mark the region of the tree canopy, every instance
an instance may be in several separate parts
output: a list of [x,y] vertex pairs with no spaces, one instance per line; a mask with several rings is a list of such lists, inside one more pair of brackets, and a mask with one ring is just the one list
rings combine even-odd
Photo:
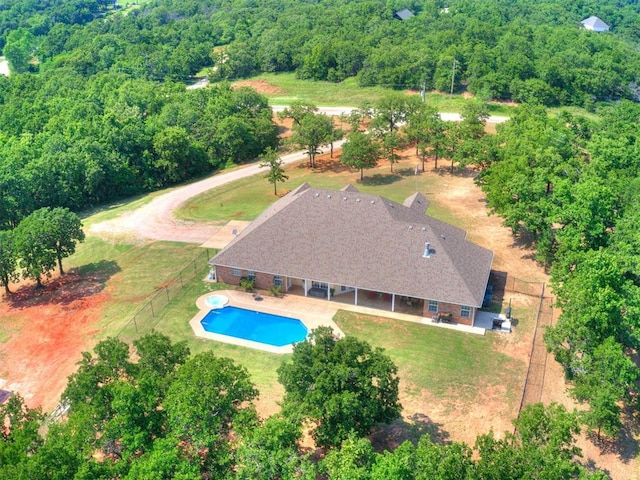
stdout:
[[291,363],[284,363],[277,372],[286,392],[283,408],[295,410],[298,414],[314,423],[313,435],[318,445],[327,447],[338,445],[351,434],[366,435],[374,424],[391,421],[399,416],[401,408],[398,398],[398,385],[397,368],[381,349],[374,349],[369,345],[352,337],[336,339],[330,327],[320,327],[312,332],[309,339],[295,345]]

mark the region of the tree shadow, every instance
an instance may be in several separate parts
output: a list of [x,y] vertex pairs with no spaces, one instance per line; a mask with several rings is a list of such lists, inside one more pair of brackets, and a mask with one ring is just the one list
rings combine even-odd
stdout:
[[89,297],[103,290],[110,278],[122,270],[115,260],[102,260],[71,269],[61,277],[57,277],[50,281],[44,280],[42,289],[32,285],[27,285],[20,288],[15,292],[4,297],[13,308],[23,308],[51,304],[59,304],[66,305],[83,298]]
[[370,186],[374,186],[389,185],[398,181],[402,179],[401,175],[395,174],[376,174],[369,176],[365,176],[363,180],[359,181],[362,185]]
[[334,173],[343,173],[351,170],[350,167],[342,163],[336,158],[329,158],[327,159],[316,159],[316,165],[313,171],[316,172],[325,173],[329,172]]
[[[403,177],[409,177],[416,176],[416,170],[415,168],[405,168],[397,170],[394,172]],[[421,175],[425,172],[422,172],[421,168],[418,169],[418,173],[417,175]]]
[[479,172],[472,168],[467,167],[463,168],[455,167],[452,172],[450,165],[447,166],[439,166],[437,169],[433,167],[433,171],[442,177],[447,176],[457,177],[464,178],[474,178],[478,176]]
[[625,464],[636,458],[640,450],[640,446],[637,437],[640,432],[640,424],[636,413],[633,406],[627,406],[623,413],[623,417],[622,426],[616,437],[609,437],[605,435],[598,436],[595,432],[591,431],[587,433],[587,437],[592,443],[592,444],[600,449],[601,454],[611,454],[615,455]]
[[415,445],[424,435],[428,435],[433,443],[444,444],[449,442],[449,433],[441,429],[443,425],[433,422],[428,415],[417,413],[407,418],[401,418],[390,424],[380,424],[375,427],[369,437],[368,437],[377,452],[381,452],[386,450],[392,451],[405,441],[409,441]]

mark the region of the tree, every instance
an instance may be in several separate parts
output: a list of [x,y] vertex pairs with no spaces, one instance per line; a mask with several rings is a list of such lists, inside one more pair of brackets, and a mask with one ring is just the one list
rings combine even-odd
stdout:
[[14,393],[4,404],[0,404],[0,440],[0,474],[5,466],[15,466],[26,461],[28,457],[37,451],[43,440],[39,433],[40,423],[44,417],[39,409],[31,409],[26,406],[23,399],[18,395]]
[[425,163],[427,155],[433,154],[435,162],[435,167],[437,170],[437,162],[439,157],[442,153],[444,148],[446,125],[435,108],[422,103],[416,111],[409,115],[404,129],[407,136],[411,142],[415,142],[416,150],[416,155],[420,154],[422,162],[422,171],[425,172]]
[[280,112],[278,113],[278,117],[282,120],[286,118],[292,118],[294,125],[299,125],[302,123],[302,119],[307,115],[311,114],[315,115],[318,109],[313,103],[300,100],[291,102],[289,106]]
[[393,132],[397,130],[400,124],[404,123],[415,111],[419,109],[421,104],[418,96],[409,96],[398,93],[393,93],[383,97],[374,104],[373,108],[374,114],[372,124],[373,129],[381,130],[387,132]]
[[399,416],[401,408],[398,398],[398,385],[397,368],[380,348],[374,349],[367,343],[352,337],[336,339],[330,327],[320,327],[312,332],[309,339],[295,345],[291,362],[284,363],[278,370],[278,377],[285,389],[284,411],[290,411],[310,420],[315,424],[312,434],[318,445],[328,447],[339,445],[352,434],[361,436],[369,433],[372,426],[380,422],[390,422]]
[[191,140],[188,133],[183,127],[177,126],[172,126],[164,129],[155,134],[153,140],[153,148],[157,158],[154,163],[154,167],[158,170],[158,175],[162,177],[160,185],[175,183],[192,177],[196,175],[204,173],[209,166],[205,151]]
[[332,135],[334,129],[332,119],[324,114],[320,114],[306,113],[300,120],[299,124],[294,124],[292,128],[293,134],[288,140],[293,144],[305,149],[309,157],[309,166],[315,169],[315,158],[319,152],[319,147],[333,141]]
[[380,155],[380,147],[371,134],[368,134],[356,131],[350,134],[347,141],[343,145],[340,160],[343,164],[359,169],[361,174],[360,180],[363,181],[363,170],[366,168],[372,168],[376,166]]
[[186,450],[201,457],[203,469],[212,473],[216,477],[227,471],[231,463],[228,436],[237,424],[255,419],[255,413],[252,402],[258,393],[251,381],[246,368],[235,365],[232,360],[215,356],[213,352],[205,352],[192,357],[176,371],[175,378],[168,389],[163,405],[167,414],[167,425],[173,437],[183,442]]
[[390,163],[391,173],[393,173],[393,167],[394,163],[398,162],[399,156],[396,152],[397,149],[401,148],[403,143],[401,135],[397,131],[393,131],[387,133],[382,136],[382,148],[386,156]]
[[[370,473],[376,458],[376,454],[370,441],[365,438],[359,438],[355,435],[350,435],[342,444],[339,449],[334,449],[328,453],[322,462],[322,468],[329,478],[357,480],[367,480],[371,478]],[[389,478],[397,478],[395,477],[386,477]]]
[[274,195],[277,195],[277,182],[285,182],[289,177],[284,174],[284,169],[282,168],[283,160],[279,158],[277,150],[275,148],[269,147],[260,158],[262,162],[259,166],[262,168],[269,168],[269,171],[264,176],[274,187]]
[[23,219],[15,230],[15,234],[14,238],[16,251],[20,259],[18,264],[23,270],[22,276],[36,281],[38,288],[42,287],[42,283],[41,279],[42,275],[50,276],[52,271],[55,267],[57,258],[56,251],[52,249],[53,237],[53,229],[49,221],[49,209],[45,207],[44,209],[37,210]]
[[252,425],[242,435],[235,453],[237,468],[236,479],[248,480],[257,478],[284,479],[300,478],[312,480],[317,478],[314,466],[307,457],[300,454],[297,443],[303,434],[300,424],[294,419],[277,414],[267,418],[261,425]]
[[51,229],[50,233],[51,247],[54,251],[57,259],[60,275],[64,274],[62,266],[62,258],[65,258],[75,253],[76,243],[84,241],[85,235],[82,229],[82,224],[80,219],[77,215],[66,208],[58,207],[49,210],[47,209],[48,224]]
[[30,30],[25,28],[19,28],[8,33],[6,40],[6,44],[2,52],[7,59],[13,73],[24,73],[28,71],[30,67],[29,62],[30,61],[36,46],[37,40]]
[[19,277],[19,273],[17,271],[17,265],[18,261],[14,244],[13,236],[13,232],[9,231],[0,231],[0,285],[4,286],[6,294],[10,294],[9,283],[12,281],[18,281]]

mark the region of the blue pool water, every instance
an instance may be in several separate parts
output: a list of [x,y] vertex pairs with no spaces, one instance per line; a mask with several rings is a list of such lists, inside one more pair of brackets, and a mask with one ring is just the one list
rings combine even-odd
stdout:
[[205,331],[263,343],[274,346],[283,346],[302,341],[306,338],[308,332],[301,320],[230,306],[209,311],[209,313],[200,321]]

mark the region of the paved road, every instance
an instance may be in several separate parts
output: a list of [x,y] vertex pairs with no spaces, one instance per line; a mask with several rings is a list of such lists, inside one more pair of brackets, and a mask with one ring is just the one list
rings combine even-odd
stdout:
[[[114,219],[92,225],[89,230],[96,234],[119,235],[135,239],[162,240],[192,243],[203,243],[215,233],[220,227],[212,224],[187,222],[175,218],[173,212],[190,199],[212,189],[240,179],[257,174],[262,170],[256,163],[227,172],[218,173],[206,179],[173,189],[155,198],[149,203],[133,211],[128,212]],[[329,115],[338,115],[352,111],[354,107],[318,107],[319,112]],[[282,157],[285,164],[290,164],[307,158],[303,152],[296,152]],[[440,113],[443,119],[449,121],[460,121],[460,115],[456,113]],[[509,117],[490,117],[489,123],[502,123]],[[272,108],[276,112],[283,110],[285,106],[277,106]],[[337,149],[342,145],[343,141],[333,143]]]

